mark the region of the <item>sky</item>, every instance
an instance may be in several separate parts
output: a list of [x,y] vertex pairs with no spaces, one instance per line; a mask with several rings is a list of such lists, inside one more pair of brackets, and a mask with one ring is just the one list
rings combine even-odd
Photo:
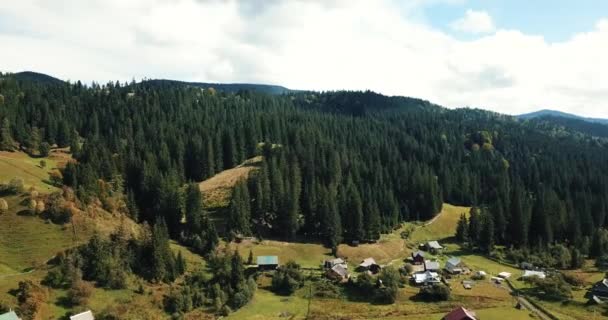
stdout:
[[65,80],[103,83],[158,78],[206,82],[240,82],[278,84],[294,89],[317,90],[373,90],[384,94],[417,97],[448,107],[476,107],[509,114],[518,114],[541,109],[553,109],[587,116],[608,118],[608,1],[520,0],[255,0],[1,0],[0,5],[0,70],[14,72],[29,70],[46,73]]

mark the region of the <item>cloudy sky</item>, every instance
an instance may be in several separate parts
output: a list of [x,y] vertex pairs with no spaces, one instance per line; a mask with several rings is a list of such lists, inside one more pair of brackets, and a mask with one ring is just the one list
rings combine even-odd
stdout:
[[13,72],[31,70],[47,73],[63,79],[104,82],[148,78],[166,78],[190,81],[271,83],[297,89],[331,90],[346,89],[368,89],[387,94],[419,97],[450,107],[472,106],[513,114],[548,108],[595,117],[608,117],[608,1],[578,0],[409,0],[242,0],[1,0],[0,5],[0,70]]

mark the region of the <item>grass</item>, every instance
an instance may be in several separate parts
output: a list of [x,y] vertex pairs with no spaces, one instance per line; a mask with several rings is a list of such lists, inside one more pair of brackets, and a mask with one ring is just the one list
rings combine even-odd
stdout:
[[413,243],[421,243],[432,240],[444,240],[452,237],[455,235],[457,223],[462,213],[464,213],[468,216],[470,208],[467,207],[455,206],[448,204],[444,204],[442,210],[430,224],[422,223],[410,223],[418,228],[410,236],[409,241]]
[[23,200],[21,196],[13,196],[5,198],[9,204],[9,212],[0,215],[0,276],[10,273],[21,272],[25,269],[43,264],[58,252],[73,246],[71,233],[66,231],[64,226],[56,225],[48,223],[38,217],[32,216],[20,216],[16,214],[25,209],[19,203]]
[[231,314],[226,319],[247,319],[252,320],[279,319],[283,318],[288,319],[304,319],[306,314],[308,301],[300,294],[289,297],[285,297],[279,296],[265,289],[258,289],[252,301],[242,308]]
[[[51,192],[58,189],[48,183],[49,177],[49,172],[59,167],[64,166],[66,162],[70,159],[69,155],[63,151],[54,150],[48,157],[31,157],[23,152],[10,152],[0,151],[0,182],[7,182],[15,178],[22,179],[26,188],[33,187],[40,192]],[[40,165],[41,160],[46,161],[46,165],[43,169]]]
[[228,206],[231,198],[233,188],[239,180],[246,179],[252,171],[258,169],[262,159],[261,155],[245,161],[237,167],[223,171],[200,183],[199,186],[203,194],[203,200],[206,208],[211,209],[223,208]]

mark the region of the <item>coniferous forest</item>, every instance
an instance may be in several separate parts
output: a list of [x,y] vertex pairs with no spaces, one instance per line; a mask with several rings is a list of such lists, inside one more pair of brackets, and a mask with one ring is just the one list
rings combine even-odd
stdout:
[[[479,207],[482,215],[480,233],[486,243],[541,250],[555,244],[578,248],[591,255],[604,254],[593,247],[607,223],[608,185],[608,142],[602,138],[564,132],[551,124],[517,120],[509,116],[473,109],[450,110],[419,99],[385,96],[371,92],[291,92],[277,96],[248,90],[231,93],[174,82],[109,83],[105,85],[21,80],[5,74],[0,81],[0,149],[7,150],[19,148],[31,154],[47,154],[50,146],[69,147],[77,162],[69,163],[62,173],[64,185],[72,187],[81,201],[92,201],[107,192],[100,179],[112,185],[123,194],[133,219],[153,225],[161,220],[168,236],[207,253],[216,246],[217,238],[252,235],[290,240],[319,241],[332,248],[341,243],[373,241],[406,221],[430,219],[440,211],[443,203]],[[194,184],[261,154],[263,161],[250,179],[237,184],[228,208],[221,212],[208,212],[201,206],[199,187]]]

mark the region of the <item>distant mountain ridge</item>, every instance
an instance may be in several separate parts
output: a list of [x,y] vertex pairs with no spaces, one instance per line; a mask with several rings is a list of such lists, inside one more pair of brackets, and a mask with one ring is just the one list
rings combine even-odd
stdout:
[[14,73],[12,76],[19,80],[27,81],[40,82],[50,84],[60,84],[64,83],[64,81],[46,74],[36,72],[28,71],[24,71],[22,72]]
[[176,80],[158,79],[154,79],[152,80],[147,80],[140,82],[143,83],[160,85],[165,84],[180,84],[203,88],[213,88],[224,92],[235,93],[243,90],[248,91],[248,90],[261,92],[276,95],[300,91],[277,85],[242,83],[218,83],[196,82],[189,82]]
[[580,116],[555,110],[545,109],[533,112],[516,116],[517,118],[522,119],[529,119],[549,117],[558,117],[571,119],[575,119],[584,121],[594,123],[608,124],[608,119],[596,118],[592,118]]

